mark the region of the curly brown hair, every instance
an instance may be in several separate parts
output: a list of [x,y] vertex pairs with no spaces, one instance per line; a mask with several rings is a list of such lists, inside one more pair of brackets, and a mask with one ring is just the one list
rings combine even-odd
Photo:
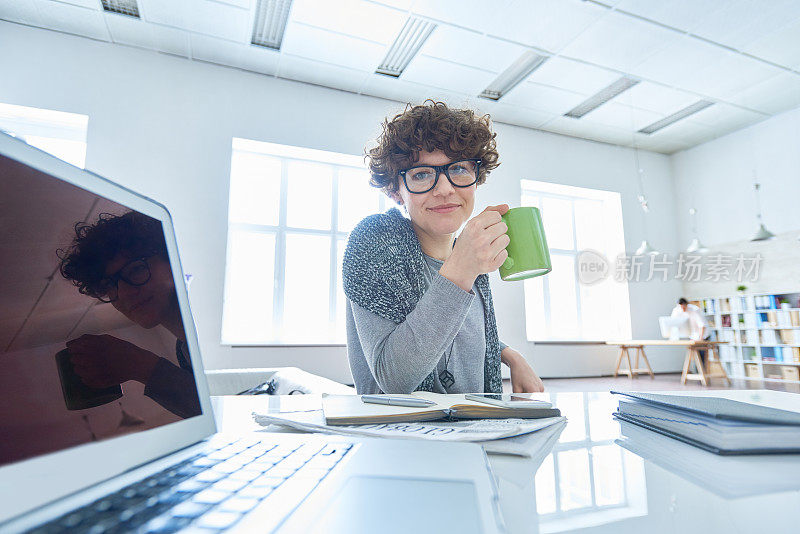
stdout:
[[383,124],[383,130],[377,141],[377,146],[369,150],[366,156],[371,175],[370,184],[389,193],[397,192],[399,185],[399,171],[410,167],[418,160],[419,152],[440,150],[453,160],[475,158],[481,159],[477,184],[484,183],[488,174],[499,165],[495,139],[496,135],[491,128],[490,115],[478,116],[470,109],[452,109],[442,102],[427,100],[421,105],[407,105],[405,110],[390,121],[386,119]]

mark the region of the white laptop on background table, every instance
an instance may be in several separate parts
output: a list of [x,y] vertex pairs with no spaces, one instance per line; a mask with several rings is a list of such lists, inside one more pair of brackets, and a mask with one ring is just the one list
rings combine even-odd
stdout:
[[[0,360],[3,366],[0,381],[0,532],[206,532],[425,532],[502,532],[496,490],[482,449],[478,445],[255,433],[240,437],[217,435],[170,216],[165,206],[84,170],[78,169],[5,134],[0,134],[0,296]],[[91,226],[101,220],[110,221],[104,232],[129,232],[125,250],[105,259],[96,239],[69,266],[61,267],[79,223]],[[145,383],[130,379],[116,385],[109,364],[142,352],[158,357]],[[160,236],[161,257],[152,243],[143,243],[130,228],[144,222]],[[153,302],[176,302],[174,321],[163,318]],[[97,386],[86,393],[86,380]]]

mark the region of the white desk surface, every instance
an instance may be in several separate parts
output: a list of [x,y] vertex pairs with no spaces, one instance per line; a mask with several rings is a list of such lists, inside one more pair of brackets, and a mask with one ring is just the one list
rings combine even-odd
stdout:
[[[530,458],[490,455],[489,460],[498,483],[503,514],[509,533],[548,533],[578,531],[584,534],[749,533],[800,533],[800,455],[774,455],[735,457],[721,457],[636,427],[614,421],[611,415],[618,403],[617,396],[598,392],[541,394],[560,408],[569,421],[556,443]],[[263,429],[251,418],[252,411],[316,409],[321,399],[317,395],[290,396],[258,396],[212,397],[218,429],[224,432],[247,432]],[[800,395],[766,390],[690,392],[723,396],[798,410]]]

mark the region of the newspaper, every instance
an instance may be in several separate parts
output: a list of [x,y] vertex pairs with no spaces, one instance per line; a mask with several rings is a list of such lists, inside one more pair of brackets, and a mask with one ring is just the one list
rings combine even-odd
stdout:
[[326,426],[323,410],[310,410],[306,411],[263,414],[253,413],[254,420],[263,426],[275,425],[305,432],[318,432],[341,435],[401,439],[421,439],[442,441],[475,442],[481,444],[487,453],[506,454],[529,457],[536,451],[540,436],[535,434],[539,430],[557,425],[564,427],[566,419],[564,416],[540,419],[494,419],[374,424]]

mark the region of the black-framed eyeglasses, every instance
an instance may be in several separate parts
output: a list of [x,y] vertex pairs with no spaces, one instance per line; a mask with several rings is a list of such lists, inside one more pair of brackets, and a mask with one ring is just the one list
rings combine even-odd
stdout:
[[102,279],[92,291],[94,294],[93,296],[102,302],[115,302],[118,298],[118,284],[120,280],[131,286],[141,286],[146,284],[151,279],[151,273],[149,264],[146,258],[138,258],[128,262],[124,265],[115,273]]
[[463,188],[469,187],[477,182],[481,160],[474,158],[456,161],[443,166],[427,165],[418,165],[398,172],[402,176],[405,187],[410,193],[419,194],[428,192],[436,187],[440,174],[444,174],[448,180],[454,187]]

